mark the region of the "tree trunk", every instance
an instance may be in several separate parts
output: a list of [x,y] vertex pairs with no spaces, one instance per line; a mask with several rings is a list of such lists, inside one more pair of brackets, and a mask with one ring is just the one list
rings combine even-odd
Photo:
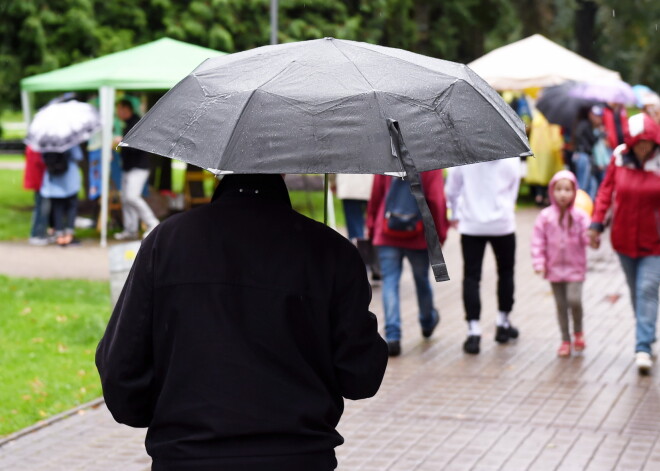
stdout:
[[598,8],[597,4],[591,0],[577,0],[577,8],[575,16],[575,35],[577,42],[577,52],[582,56],[592,61],[596,61],[597,57],[594,44],[595,39],[594,34],[596,16]]

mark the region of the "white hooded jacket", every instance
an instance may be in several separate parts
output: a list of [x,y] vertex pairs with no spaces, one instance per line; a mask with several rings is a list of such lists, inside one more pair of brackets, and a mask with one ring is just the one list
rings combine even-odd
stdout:
[[479,236],[498,236],[510,234],[515,232],[515,206],[518,195],[521,175],[519,158],[508,158],[499,160],[450,168],[445,186],[445,190],[448,206],[451,211],[451,220],[459,220],[458,229],[461,234]]

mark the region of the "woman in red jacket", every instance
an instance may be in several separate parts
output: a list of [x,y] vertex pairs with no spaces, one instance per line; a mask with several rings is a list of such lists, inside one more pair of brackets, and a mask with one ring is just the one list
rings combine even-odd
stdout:
[[631,293],[632,302],[636,318],[636,366],[641,374],[648,374],[652,366],[652,354],[651,345],[656,341],[656,324],[658,312],[658,291],[660,284],[660,128],[647,114],[638,114],[628,119],[629,130],[624,143],[615,149],[604,180],[598,192],[590,230],[591,246],[598,248],[605,215],[609,207],[613,209],[611,236],[612,246],[619,256]]

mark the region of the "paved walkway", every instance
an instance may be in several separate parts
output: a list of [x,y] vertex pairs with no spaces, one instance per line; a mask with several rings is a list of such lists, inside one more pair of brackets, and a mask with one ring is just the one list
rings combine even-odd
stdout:
[[[403,355],[390,361],[382,388],[374,399],[348,402],[339,429],[347,442],[337,449],[340,470],[538,470],[660,470],[660,391],[657,376],[639,377],[633,366],[633,321],[627,290],[615,256],[607,246],[590,254],[590,272],[585,288],[585,329],[588,346],[583,355],[561,360],[554,356],[559,340],[550,286],[533,274],[529,260],[529,235],[536,210],[519,211],[517,282],[513,320],[522,332],[519,340],[503,347],[494,343],[495,284],[492,252],[487,251],[482,288],[484,338],[480,356],[466,356],[460,348],[465,334],[461,296],[461,263],[458,236],[453,231],[444,249],[452,280],[434,287],[443,322],[431,341],[423,341],[416,319],[416,303],[409,269],[404,273],[402,306],[404,321]],[[150,461],[143,448],[144,431],[115,424],[102,404],[0,446],[0,469],[23,470],[148,470]],[[382,314],[380,291],[375,289],[372,311]]]

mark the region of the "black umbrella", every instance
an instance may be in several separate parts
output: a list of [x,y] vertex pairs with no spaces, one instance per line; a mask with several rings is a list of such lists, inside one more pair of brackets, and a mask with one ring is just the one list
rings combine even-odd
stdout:
[[[466,66],[401,50],[356,42],[327,38],[318,40],[268,46],[207,60],[166,94],[125,137],[123,145],[174,158],[221,173],[405,173],[415,192],[421,193],[417,172],[503,158],[531,155],[523,124],[514,112],[491,87]],[[431,253],[436,279],[447,278],[445,265]],[[422,194],[422,210],[427,216],[427,234],[433,233],[432,219]]]
[[536,108],[543,114],[550,123],[557,124],[569,130],[571,130],[581,108],[590,107],[598,103],[597,101],[575,97],[571,94],[578,84],[575,82],[567,82],[563,84],[546,88],[542,91],[539,99],[536,104]]

